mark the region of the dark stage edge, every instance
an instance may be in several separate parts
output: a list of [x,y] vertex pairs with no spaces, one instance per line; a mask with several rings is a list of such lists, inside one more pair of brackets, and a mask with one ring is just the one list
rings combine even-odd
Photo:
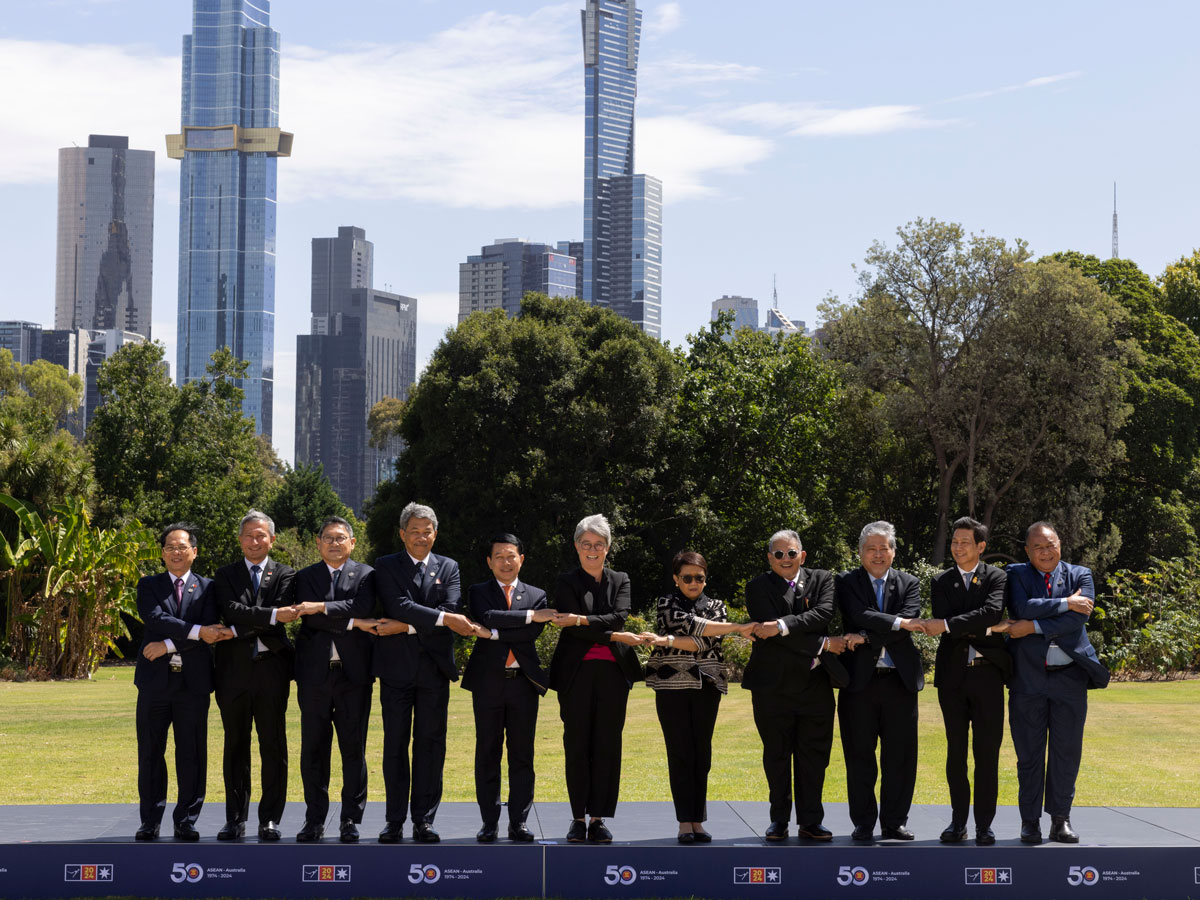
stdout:
[[254,836],[239,842],[217,842],[215,834],[225,819],[222,804],[208,804],[199,822],[200,843],[178,843],[170,837],[170,809],[163,839],[142,845],[132,840],[139,819],[134,805],[0,806],[0,898],[117,895],[144,897],[681,897],[738,898],[742,897],[953,898],[1019,894],[1021,900],[1067,897],[1144,898],[1200,898],[1200,809],[1076,807],[1071,820],[1082,838],[1080,845],[1020,845],[1018,810],[1001,806],[994,823],[996,846],[940,845],[938,836],[949,820],[948,806],[914,806],[908,824],[918,838],[911,842],[879,841],[854,843],[845,804],[827,804],[825,823],[836,835],[830,844],[801,843],[794,832],[785,844],[765,843],[766,802],[710,802],[711,845],[679,846],[671,803],[622,803],[608,823],[616,838],[610,846],[567,845],[564,836],[571,817],[566,803],[538,803],[528,823],[540,841],[518,846],[503,839],[492,845],[479,845],[473,837],[480,824],[475,804],[443,803],[435,822],[443,842],[432,846],[412,843],[410,826],[401,845],[379,845],[375,837],[384,824],[383,803],[369,803],[357,846],[337,842],[338,807],[333,807],[322,844],[295,844],[294,836],[303,823],[303,805],[290,803],[281,826],[285,838],[277,844],[260,845]]

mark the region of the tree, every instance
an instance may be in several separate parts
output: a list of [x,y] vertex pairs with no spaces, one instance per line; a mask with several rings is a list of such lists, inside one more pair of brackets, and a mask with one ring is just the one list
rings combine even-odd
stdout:
[[[1028,250],[1020,240],[1011,249],[1002,239],[965,235],[961,226],[919,219],[897,230],[899,245],[892,251],[877,241],[867,255],[860,299],[851,305],[829,300],[823,307],[828,352],[847,366],[847,377],[880,395],[878,407],[896,433],[921,436],[932,457],[935,493],[931,559],[940,563],[945,555],[951,509],[957,505],[991,526],[1002,501],[1012,514],[1004,524],[1014,536],[1021,520],[1037,507],[1073,521],[1082,521],[1076,510],[1091,495],[1063,490],[1063,483],[1086,484],[1105,472],[1120,448],[1110,440],[1128,412],[1121,402],[1121,347],[1113,330],[1122,313],[1095,285],[1058,263],[1027,264]],[[1101,538],[1081,532],[1075,545]],[[1076,536],[1066,532],[1068,547]]]
[[158,342],[125,345],[102,366],[98,378],[102,402],[86,435],[101,492],[96,519],[106,526],[117,526],[134,519],[161,526],[184,518],[198,525],[201,538],[197,569],[204,572],[238,556],[237,525],[247,510],[269,500],[273,478],[254,433],[254,423],[241,414],[242,390],[236,385],[246,372],[246,363],[235,359],[226,347],[214,353],[207,377],[176,388],[169,380],[163,358],[164,348]]
[[445,336],[405,406],[399,430],[406,445],[397,463],[395,478],[379,487],[369,516],[368,533],[380,553],[396,547],[399,510],[411,499],[430,504],[439,514],[439,546],[461,562],[464,581],[486,577],[484,540],[498,530],[513,531],[527,543],[526,572],[531,583],[549,585],[557,572],[575,562],[571,541],[575,523],[586,514],[603,513],[612,521],[616,538],[614,565],[633,574],[635,595],[648,596],[663,582],[661,531],[675,526],[668,440],[679,366],[667,348],[611,312],[578,301],[531,294],[522,303],[521,316],[509,319],[501,310],[471,317]]
[[1196,250],[1189,256],[1185,256],[1168,266],[1159,280],[1164,300],[1163,311],[1184,323],[1193,333],[1200,334],[1200,250]]
[[[1136,343],[1137,352],[1129,355],[1126,401],[1131,405],[1131,415],[1117,435],[1127,451],[1104,480],[1103,516],[1120,532],[1121,544],[1116,565],[1141,570],[1150,566],[1151,557],[1166,558],[1189,556],[1196,552],[1200,513],[1200,338],[1166,309],[1170,304],[1164,292],[1130,260],[1101,260],[1094,256],[1068,252],[1049,257],[1067,263],[1093,280],[1129,313],[1120,325],[1120,335]],[[1168,268],[1169,280],[1177,289],[1184,281],[1181,263]]]

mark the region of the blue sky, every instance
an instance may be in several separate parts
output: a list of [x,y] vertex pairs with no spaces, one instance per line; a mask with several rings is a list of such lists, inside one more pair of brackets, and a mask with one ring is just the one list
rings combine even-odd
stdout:
[[[962,222],[969,230],[1027,240],[1036,255],[1066,248],[1109,256],[1113,181],[1118,182],[1122,254],[1156,277],[1168,263],[1200,246],[1200,181],[1196,180],[1199,5],[1188,2],[827,3],[706,0],[642,1],[645,19],[639,88],[637,170],[664,180],[664,338],[678,345],[708,319],[711,300],[724,294],[754,295],[765,310],[775,276],[783,310],[813,325],[823,296],[855,294],[857,264],[873,240],[891,241],[896,227],[919,216]],[[580,239],[582,230],[582,64],[578,1],[481,0],[274,0],[271,23],[282,35],[281,125],[296,134],[294,156],[279,162],[275,444],[286,459],[293,455],[295,334],[308,331],[310,240],[358,224],[375,244],[375,283],[420,299],[419,360],[424,361],[456,318],[458,263],[496,238]],[[179,163],[166,159],[163,135],[179,128],[180,43],[192,20],[189,0],[21,0],[6,6],[0,52],[6,111],[0,118],[0,318],[53,322],[57,149],[96,133],[129,134],[132,147],[157,151],[153,330],[174,358]]]

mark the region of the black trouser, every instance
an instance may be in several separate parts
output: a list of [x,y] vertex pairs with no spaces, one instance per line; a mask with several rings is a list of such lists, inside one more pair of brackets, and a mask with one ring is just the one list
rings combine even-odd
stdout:
[[332,669],[322,683],[298,683],[298,697],[301,714],[301,770],[306,806],[306,822],[323,825],[328,815],[332,738],[335,729],[342,765],[341,819],[361,823],[367,796],[367,771],[364,748],[372,689],[372,683],[357,685],[349,681],[342,669]]
[[161,824],[167,799],[167,773],[165,757],[168,730],[173,728],[178,799],[173,814],[174,825],[196,823],[205,799],[207,768],[207,724],[210,698],[208,693],[192,693],[183,689],[183,676],[179,673],[170,673],[167,693],[154,695],[139,689],[136,705],[135,718],[138,753],[138,788],[141,821],[150,824]]
[[268,653],[257,658],[252,665],[251,679],[235,693],[218,689],[216,695],[224,730],[224,749],[223,762],[227,821],[245,822],[248,817],[251,788],[251,730],[257,730],[261,767],[261,797],[257,811],[259,823],[280,822],[285,805],[288,774],[288,755],[286,731],[286,713],[290,695],[291,667],[285,658],[275,653]]
[[[418,662],[417,679],[408,683],[381,682],[381,705],[384,729],[383,766],[386,795],[386,818],[388,822],[403,823],[411,810],[412,823],[433,824],[442,795],[450,682],[431,660],[422,655]],[[411,742],[411,768],[409,757],[410,738]]]
[[938,690],[938,700],[943,715],[947,744],[945,768],[952,809],[952,822],[965,826],[971,802],[971,781],[968,777],[968,731],[974,766],[974,819],[977,830],[990,827],[995,815],[998,791],[998,762],[1004,731],[1004,682],[1000,669],[990,663],[966,667],[962,682],[952,687]]
[[824,814],[822,799],[824,781],[833,739],[834,696],[826,674],[819,669],[813,671],[801,690],[786,693],[773,689],[760,689],[751,691],[754,719],[763,747],[762,762],[769,789],[771,822],[787,823],[791,818],[793,777],[795,782],[795,807],[797,822],[801,825],[821,824]]
[[699,689],[657,689],[655,696],[656,708],[665,742],[671,790],[678,822],[703,822],[707,820],[706,808],[707,782],[712,760],[712,738],[722,695],[712,682],[705,679]]
[[573,817],[580,820],[586,816],[604,818],[614,815],[619,792],[623,730],[630,684],[616,662],[604,660],[586,660],[581,662],[569,688],[559,692],[560,716],[564,726],[563,739],[566,783]]
[[488,691],[476,690],[472,695],[476,736],[474,769],[477,800],[484,826],[496,827],[501,810],[501,766],[503,751],[507,745],[509,785],[508,812],[510,825],[519,825],[525,822],[533,803],[535,782],[534,750],[539,698],[539,693],[519,669],[512,669],[516,674],[510,678],[506,672],[499,675],[495,684],[488,684]]
[[1044,692],[1035,694],[1010,692],[1009,703],[1010,728],[1017,759],[1019,786],[1018,802],[1022,821],[1040,820],[1044,791],[1045,811],[1053,816],[1070,816],[1081,758],[1084,729],[1087,711],[1087,673],[1078,665],[1071,665],[1062,670],[1047,672]]
[[[841,691],[838,712],[841,736],[847,771],[847,792],[850,817],[855,827],[874,827],[877,818],[883,828],[893,829],[906,824],[916,780],[918,707],[916,693],[908,690],[894,669],[877,670],[864,688],[856,692]],[[875,795],[875,782],[882,768],[878,806]],[[878,767],[875,754],[877,742],[880,753]]]

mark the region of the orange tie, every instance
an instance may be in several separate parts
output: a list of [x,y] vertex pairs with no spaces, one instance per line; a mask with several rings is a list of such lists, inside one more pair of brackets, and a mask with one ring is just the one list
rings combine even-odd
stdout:
[[[511,597],[512,585],[503,585],[503,589],[507,606],[511,610]],[[510,650],[507,656],[506,663],[506,667],[513,665],[516,660],[514,653]]]

